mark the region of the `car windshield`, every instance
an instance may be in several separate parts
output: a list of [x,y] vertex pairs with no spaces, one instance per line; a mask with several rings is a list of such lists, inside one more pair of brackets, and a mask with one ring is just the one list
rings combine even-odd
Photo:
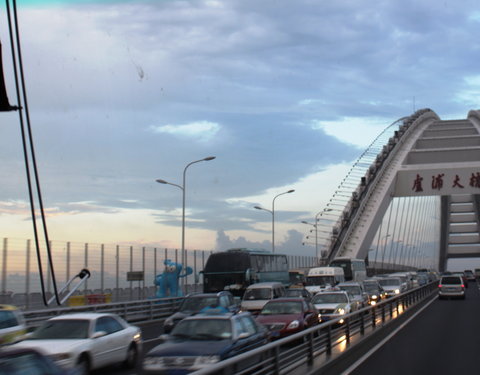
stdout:
[[378,285],[370,283],[366,284],[364,284],[364,289],[368,292],[377,292],[379,290]]
[[380,285],[385,286],[400,286],[401,282],[400,279],[380,279],[379,282]]
[[262,300],[271,299],[272,297],[272,289],[268,288],[254,288],[246,290],[245,294],[243,298],[245,300]]
[[171,332],[171,335],[176,338],[195,340],[218,340],[227,339],[232,337],[232,329],[230,320],[224,319],[189,319],[180,321]]
[[313,304],[320,304],[341,303],[347,303],[348,299],[346,295],[341,293],[337,293],[333,294],[329,293],[320,293],[315,295],[312,301]]
[[335,280],[334,276],[308,276],[306,280],[306,285],[309,286],[319,286],[324,287],[328,284],[333,285],[335,284]]
[[89,326],[89,320],[81,319],[66,319],[62,320],[52,320],[48,321],[35,330],[28,338],[32,340],[41,339],[83,339],[88,338]]
[[302,302],[291,302],[283,301],[281,302],[270,302],[266,304],[259,314],[266,315],[299,314],[302,312]]
[[14,313],[11,311],[6,310],[2,310],[1,312],[0,310],[0,329],[12,327],[19,325]]
[[342,290],[346,291],[353,295],[360,295],[362,294],[361,289],[357,286],[340,286],[339,288]]
[[309,294],[306,293],[301,289],[290,289],[285,291],[285,297],[303,297]]
[[206,307],[215,307],[219,304],[216,296],[210,296],[206,297],[199,296],[197,297],[189,297],[184,300],[180,308],[180,312],[197,312],[201,310]]

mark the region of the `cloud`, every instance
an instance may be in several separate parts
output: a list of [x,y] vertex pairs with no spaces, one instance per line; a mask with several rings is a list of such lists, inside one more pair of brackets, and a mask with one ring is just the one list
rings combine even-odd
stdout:
[[219,124],[207,121],[200,121],[182,125],[174,125],[152,126],[150,128],[151,131],[155,133],[163,133],[175,135],[181,137],[191,138],[196,139],[200,141],[209,141],[218,133],[221,128]]

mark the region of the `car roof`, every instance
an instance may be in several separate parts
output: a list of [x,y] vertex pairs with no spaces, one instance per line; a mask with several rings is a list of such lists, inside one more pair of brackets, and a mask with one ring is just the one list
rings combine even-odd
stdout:
[[340,290],[326,290],[328,291],[323,291],[316,294],[314,297],[318,295],[333,294],[341,294],[348,295],[346,291]]
[[282,297],[280,298],[276,298],[269,301],[266,303],[269,304],[275,302],[305,302],[305,299],[301,297]]
[[184,318],[183,320],[187,321],[188,320],[207,320],[212,319],[229,320],[233,317],[236,316],[249,315],[249,313],[242,313],[238,314],[230,313],[203,313]]
[[361,286],[361,283],[352,281],[347,281],[349,282],[343,282],[339,283],[336,285],[337,287],[342,286]]
[[69,313],[56,316],[49,319],[50,320],[57,320],[72,319],[87,320],[91,320],[96,319],[100,317],[105,317],[107,316],[116,317],[116,314],[106,313],[84,312],[86,313]]
[[10,311],[19,310],[18,307],[14,306],[15,305],[0,304],[0,310],[5,310]]
[[249,289],[263,288],[268,287],[279,286],[283,286],[283,284],[279,282],[260,282],[262,283],[257,283],[249,285],[248,288]]

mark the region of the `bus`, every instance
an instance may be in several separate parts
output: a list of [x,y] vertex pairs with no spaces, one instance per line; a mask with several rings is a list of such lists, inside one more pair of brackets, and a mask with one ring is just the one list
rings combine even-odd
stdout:
[[345,281],[352,281],[361,282],[367,278],[367,274],[365,262],[363,259],[343,258],[335,258],[330,264],[331,267],[341,267],[344,271]]
[[314,294],[327,290],[333,287],[339,283],[345,281],[344,273],[342,268],[338,267],[330,267],[318,267],[310,268],[307,275],[305,288],[311,293]]
[[287,256],[282,254],[274,254],[268,251],[260,249],[255,249],[237,248],[211,254],[208,259],[202,272],[203,276],[203,291],[206,293],[218,292],[224,290],[230,291],[235,296],[242,297],[247,287],[252,284],[260,282],[281,282],[285,287],[289,287],[289,272]]

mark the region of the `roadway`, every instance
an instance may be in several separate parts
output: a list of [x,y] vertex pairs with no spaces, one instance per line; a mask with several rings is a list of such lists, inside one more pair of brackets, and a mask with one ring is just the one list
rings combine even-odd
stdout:
[[480,286],[475,282],[470,282],[466,292],[466,300],[435,300],[423,310],[419,311],[417,316],[397,331],[393,332],[378,344],[378,349],[373,348],[363,356],[357,359],[357,363],[343,370],[342,375],[385,375],[426,374],[445,375],[467,373],[477,373],[479,365],[480,331],[480,321],[479,317],[480,305]]

